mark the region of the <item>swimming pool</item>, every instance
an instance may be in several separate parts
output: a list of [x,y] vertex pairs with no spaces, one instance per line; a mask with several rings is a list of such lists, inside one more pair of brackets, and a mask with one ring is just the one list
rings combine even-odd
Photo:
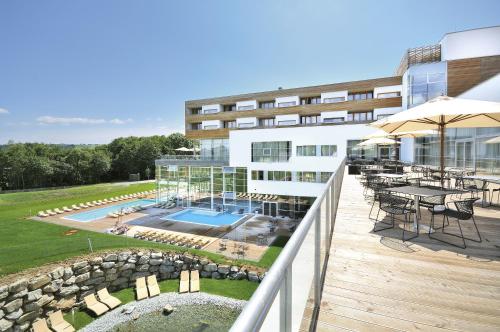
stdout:
[[146,206],[154,204],[156,200],[148,199],[140,199],[138,200],[130,201],[114,205],[104,207],[88,211],[81,212],[69,215],[63,218],[69,220],[81,222],[88,222],[104,218],[110,213],[119,211],[122,209],[135,206]]
[[242,215],[236,215],[228,213],[216,212],[211,210],[193,209],[185,209],[187,210],[180,211],[162,218],[162,220],[174,221],[179,222],[186,222],[204,225],[209,226],[226,226],[234,224],[246,216]]

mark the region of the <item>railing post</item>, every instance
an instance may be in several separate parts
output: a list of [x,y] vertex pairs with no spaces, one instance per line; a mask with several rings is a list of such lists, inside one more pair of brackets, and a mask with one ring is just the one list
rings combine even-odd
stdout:
[[325,243],[326,249],[328,249],[330,245],[331,225],[331,215],[332,217],[331,211],[330,188],[327,188],[327,190],[325,200],[325,216],[326,220],[325,227]]
[[315,293],[314,299],[315,307],[319,307],[320,303],[321,291],[321,205],[319,205],[316,211],[315,222],[315,249],[314,256],[315,260],[314,271],[314,295]]
[[336,216],[335,211],[335,203],[336,205],[335,196],[335,192],[336,178],[334,178],[332,182],[332,184],[328,190],[329,191],[330,203],[330,209],[331,221],[332,219],[330,226],[330,233],[333,233],[335,216]]
[[285,269],[285,274],[280,290],[280,332],[291,332],[292,308],[292,263]]

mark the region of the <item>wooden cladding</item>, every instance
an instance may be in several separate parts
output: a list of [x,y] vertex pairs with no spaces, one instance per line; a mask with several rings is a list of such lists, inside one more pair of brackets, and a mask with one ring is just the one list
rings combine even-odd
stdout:
[[214,114],[202,115],[186,115],[186,126],[190,123],[197,123],[205,120],[213,120],[232,121],[238,118],[251,117],[266,118],[278,115],[298,114],[302,116],[309,115],[315,115],[325,111],[339,111],[343,110],[352,111],[360,111],[373,110],[374,108],[397,107],[401,107],[402,103],[401,97],[392,97],[394,98],[372,99],[349,101],[336,103],[316,104],[302,105],[287,107],[268,109],[261,109],[245,111],[223,112]]
[[473,58],[448,61],[448,69],[447,67],[448,75],[448,89],[447,94],[453,97],[457,96],[484,81],[500,73],[500,56],[491,56],[487,57]]
[[370,91],[376,87],[396,85],[402,84],[402,76],[393,76],[395,77],[390,77],[348,82],[347,82],[307,87],[286,89],[263,92],[236,95],[230,96],[186,101],[186,109],[191,108],[200,107],[204,105],[215,104],[233,104],[239,101],[251,100],[264,101],[273,100],[278,97],[296,96],[305,97],[314,97],[326,92],[342,91],[346,90],[350,92]]
[[229,136],[229,128],[220,128],[222,129],[206,130],[190,130],[186,129],[185,134],[186,132],[186,137],[190,139],[205,139],[224,138],[228,138]]

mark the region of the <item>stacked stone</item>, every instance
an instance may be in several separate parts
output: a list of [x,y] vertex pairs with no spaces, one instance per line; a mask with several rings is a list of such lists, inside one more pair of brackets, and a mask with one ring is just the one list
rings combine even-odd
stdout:
[[94,293],[99,289],[106,287],[111,291],[135,286],[135,279],[155,274],[159,280],[172,279],[178,278],[182,270],[199,270],[202,278],[241,280],[245,279],[256,282],[262,280],[263,276],[254,271],[250,271],[233,265],[216,264],[204,258],[194,257],[188,254],[181,254],[157,252],[140,252],[122,251],[124,252],[111,253],[76,262],[70,266],[59,267],[46,274],[39,274],[29,278],[24,278],[8,285],[0,286],[0,332],[25,331],[29,329],[33,321],[40,317],[45,318],[52,312],[59,310],[66,310],[83,307],[83,297]]

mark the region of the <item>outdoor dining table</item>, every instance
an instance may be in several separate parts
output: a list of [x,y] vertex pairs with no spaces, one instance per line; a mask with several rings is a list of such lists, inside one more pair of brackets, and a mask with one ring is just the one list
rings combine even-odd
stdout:
[[[417,225],[420,218],[421,220],[420,207],[420,199],[423,197],[428,197],[448,195],[451,194],[458,193],[461,191],[455,190],[450,190],[430,188],[426,187],[408,186],[388,188],[384,190],[394,193],[398,193],[412,196],[414,200],[416,212],[414,218],[414,229],[417,229]],[[424,228],[427,226],[423,226],[423,230]]]

